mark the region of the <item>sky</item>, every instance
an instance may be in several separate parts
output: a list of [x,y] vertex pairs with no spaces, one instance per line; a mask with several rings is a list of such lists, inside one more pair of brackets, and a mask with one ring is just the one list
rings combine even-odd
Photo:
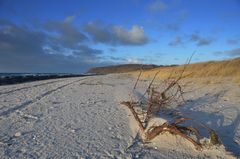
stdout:
[[15,72],[74,73],[81,73],[86,72],[89,68],[102,66],[131,63],[163,65],[180,64],[184,64],[189,57],[195,52],[191,63],[197,62],[217,60],[222,60],[240,57],[240,0],[117,0],[17,0],[0,0],[0,72]]

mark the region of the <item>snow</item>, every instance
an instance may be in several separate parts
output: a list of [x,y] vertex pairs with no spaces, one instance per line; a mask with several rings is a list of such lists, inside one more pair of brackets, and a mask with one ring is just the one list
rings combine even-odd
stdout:
[[40,81],[14,85],[0,86],[0,154],[1,158],[106,158],[208,158],[228,158],[233,157],[230,153],[240,157],[240,115],[239,111],[240,107],[240,91],[239,86],[237,86],[227,80],[221,83],[213,84],[199,88],[197,80],[189,85],[186,89],[199,89],[186,94],[187,102],[178,110],[189,116],[195,118],[211,127],[219,134],[224,146],[197,151],[188,141],[179,137],[166,133],[160,135],[150,143],[143,144],[139,142],[137,134],[138,128],[129,111],[127,108],[119,104],[121,101],[139,97],[147,85],[149,81],[140,81],[138,91],[131,95],[135,79],[126,74],[114,74],[112,75],[80,77]]

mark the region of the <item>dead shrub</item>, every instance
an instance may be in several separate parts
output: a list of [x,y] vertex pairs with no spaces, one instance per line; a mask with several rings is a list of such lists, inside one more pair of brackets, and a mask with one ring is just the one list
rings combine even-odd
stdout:
[[[148,128],[150,119],[154,117],[154,115],[166,112],[169,110],[173,110],[182,103],[186,102],[185,101],[183,96],[184,92],[180,83],[180,81],[184,78],[183,74],[186,68],[190,61],[185,65],[182,70],[177,76],[173,75],[173,70],[168,78],[164,80],[159,84],[154,84],[155,79],[159,72],[156,73],[141,98],[136,101],[132,99],[128,101],[121,102],[121,104],[129,108],[140,129],[141,135],[144,140],[151,140],[163,132],[168,132],[172,134],[181,136],[191,142],[198,150],[202,149],[202,144],[199,142],[202,137],[198,129],[190,125],[186,125],[186,121],[192,121],[203,129],[208,130],[210,142],[214,145],[221,144],[216,132],[205,125],[192,118],[185,117],[177,115],[171,114],[172,121],[167,121],[160,125],[156,126],[153,125]],[[139,74],[136,82],[134,86],[133,91],[135,90],[139,81],[140,77],[142,73],[142,69]]]

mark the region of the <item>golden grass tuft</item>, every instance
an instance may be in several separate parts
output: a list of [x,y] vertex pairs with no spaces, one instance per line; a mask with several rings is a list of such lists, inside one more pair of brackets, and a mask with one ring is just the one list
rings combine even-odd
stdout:
[[240,86],[240,76],[236,77],[235,76],[234,82]]

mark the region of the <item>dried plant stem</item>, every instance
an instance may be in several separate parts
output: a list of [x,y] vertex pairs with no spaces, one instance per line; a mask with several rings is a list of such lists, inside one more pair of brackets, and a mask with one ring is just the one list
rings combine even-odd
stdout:
[[152,130],[148,131],[146,135],[148,140],[151,140],[161,133],[164,132],[169,132],[173,134],[178,135],[186,139],[192,143],[193,143],[193,145],[197,148],[195,149],[201,150],[202,148],[201,144],[198,143],[188,136],[180,131],[177,127],[173,125],[169,125],[168,123],[164,123],[163,125],[159,126],[153,128]]
[[144,133],[145,129],[142,122],[141,121],[138,115],[134,109],[133,106],[134,105],[129,102],[121,102],[120,104],[127,106],[130,110],[138,124],[139,127],[142,133]]
[[143,69],[143,65],[142,65],[138,76],[137,81],[136,81],[134,86],[133,89],[134,90],[135,90],[137,85],[142,73]]
[[157,71],[159,72],[156,72],[148,87],[145,92],[144,92],[142,96],[139,100],[142,100],[151,87],[156,77],[159,73],[161,71]]

